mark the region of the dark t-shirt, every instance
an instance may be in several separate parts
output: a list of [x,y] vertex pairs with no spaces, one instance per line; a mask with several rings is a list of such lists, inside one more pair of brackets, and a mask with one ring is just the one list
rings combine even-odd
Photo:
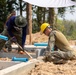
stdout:
[[[10,17],[10,18],[6,23],[8,34],[11,36],[9,37],[13,37],[14,36],[13,31],[18,31],[15,29],[16,23],[15,25],[15,20],[16,16],[14,16]],[[22,45],[24,45],[26,38],[26,34],[27,24],[26,26],[22,28]]]

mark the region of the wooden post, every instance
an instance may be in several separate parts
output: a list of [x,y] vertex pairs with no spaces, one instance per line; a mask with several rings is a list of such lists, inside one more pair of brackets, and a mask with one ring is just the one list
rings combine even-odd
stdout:
[[49,22],[51,25],[53,29],[54,27],[54,17],[55,15],[54,8],[49,8]]
[[29,9],[28,14],[28,18],[29,20],[28,19],[29,31],[29,44],[32,44],[32,5],[30,3],[28,6]]

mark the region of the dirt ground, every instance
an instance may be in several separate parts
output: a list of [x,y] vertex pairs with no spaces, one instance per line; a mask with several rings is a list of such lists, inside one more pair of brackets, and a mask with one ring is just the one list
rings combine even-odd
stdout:
[[30,75],[76,75],[76,60],[72,60],[74,61],[69,61],[65,64],[58,64],[56,65],[51,62],[50,64],[50,62],[46,62],[45,64],[45,62],[37,63],[35,67],[29,74]]
[[[51,63],[53,62],[48,62],[44,63],[46,62],[37,63],[35,67],[32,71],[30,71],[29,75],[76,75],[76,60],[71,60],[73,61],[68,61],[67,63],[63,64],[56,64],[58,65]],[[34,44],[36,42],[40,43],[41,42],[48,42],[48,37],[45,35],[40,35],[40,33],[34,33],[36,34],[32,34],[32,44]],[[69,40],[70,45],[76,45],[76,40]],[[26,40],[27,43],[25,44],[29,44],[29,40],[28,42],[29,38],[29,36],[27,36],[27,42]]]

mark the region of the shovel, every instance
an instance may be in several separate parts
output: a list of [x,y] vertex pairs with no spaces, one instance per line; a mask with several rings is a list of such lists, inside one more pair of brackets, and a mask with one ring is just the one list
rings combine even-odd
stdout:
[[[26,51],[25,52],[32,60],[33,57]],[[16,41],[16,43],[18,46],[19,47],[23,50],[23,49]]]

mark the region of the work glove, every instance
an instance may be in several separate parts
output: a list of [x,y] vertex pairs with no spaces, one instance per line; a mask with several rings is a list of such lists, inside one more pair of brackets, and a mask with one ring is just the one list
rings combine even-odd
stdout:
[[11,38],[11,41],[15,43],[17,42],[17,40],[15,36]]

